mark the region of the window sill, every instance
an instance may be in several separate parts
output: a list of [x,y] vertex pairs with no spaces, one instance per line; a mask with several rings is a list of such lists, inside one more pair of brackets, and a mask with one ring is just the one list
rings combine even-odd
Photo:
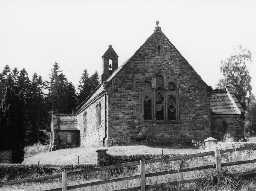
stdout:
[[179,120],[144,120],[144,122],[159,124],[179,124],[182,122]]

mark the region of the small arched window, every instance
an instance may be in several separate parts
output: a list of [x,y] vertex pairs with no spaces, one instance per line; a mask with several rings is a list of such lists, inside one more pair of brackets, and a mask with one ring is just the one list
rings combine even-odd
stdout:
[[161,52],[161,46],[159,44],[157,47],[157,52],[159,56]]
[[101,125],[101,103],[99,102],[96,106],[96,125],[99,126]]
[[144,109],[144,119],[147,120],[152,120],[152,96],[150,95],[145,95],[144,98],[144,103],[143,101]]
[[156,89],[164,89],[164,79],[162,75],[157,75],[156,78]]
[[112,59],[109,59],[109,65],[108,63],[109,67],[109,71],[112,71],[113,69],[113,63]]
[[86,136],[87,124],[87,114],[86,110],[83,114],[83,136]]

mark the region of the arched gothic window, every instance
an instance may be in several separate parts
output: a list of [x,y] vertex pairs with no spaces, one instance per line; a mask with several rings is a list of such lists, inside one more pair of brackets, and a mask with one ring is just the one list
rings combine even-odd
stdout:
[[143,108],[144,120],[177,120],[178,113],[177,106],[177,84],[172,81],[168,81],[166,82],[163,76],[159,75],[156,76],[156,77],[152,79],[152,85],[150,86],[145,82],[145,89],[143,100]]

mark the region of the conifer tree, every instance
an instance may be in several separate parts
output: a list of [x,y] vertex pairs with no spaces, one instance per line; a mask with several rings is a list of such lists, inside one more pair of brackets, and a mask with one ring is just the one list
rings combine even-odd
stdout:
[[65,75],[61,71],[58,63],[54,63],[50,79],[49,91],[48,100],[50,107],[54,112],[61,113],[72,113],[76,105],[76,96],[75,89],[71,82],[68,81]]
[[98,73],[96,72],[92,75],[89,78],[88,75],[87,70],[84,70],[84,71],[79,82],[78,91],[79,104],[80,104],[88,98],[95,90],[99,84],[99,80]]

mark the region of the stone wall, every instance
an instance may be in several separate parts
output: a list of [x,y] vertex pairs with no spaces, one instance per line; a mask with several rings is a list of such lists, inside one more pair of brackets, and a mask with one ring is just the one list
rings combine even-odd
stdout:
[[241,139],[243,139],[244,135],[243,128],[243,121],[240,115],[214,115],[213,113],[212,118],[212,128],[211,126],[212,132],[212,136],[218,139],[218,140],[229,141],[237,141]]
[[[199,76],[169,41],[161,31],[157,31],[146,42],[124,66],[116,76],[110,81],[106,87],[109,99],[109,117],[108,122],[109,130],[109,144],[132,144],[138,141],[156,144],[175,144],[183,139],[191,142],[193,139],[198,140],[202,140],[210,135],[210,113],[208,87]],[[158,74],[163,75],[165,79],[172,80],[177,83],[178,87],[179,116],[179,120],[173,121],[144,121],[143,117],[142,96],[147,87],[145,81]]]
[[[105,126],[106,125],[105,110],[106,105],[105,98],[106,100],[105,95],[103,95],[97,99],[93,102],[87,107],[81,111],[80,112],[77,116],[78,123],[78,127],[80,131],[80,134],[81,146],[103,146],[106,135]],[[99,120],[97,112],[97,106],[99,112],[99,106],[100,108],[100,113],[101,117],[100,118],[100,122],[97,120]]]
[[160,159],[168,161],[168,159],[175,157],[173,156],[178,156],[177,154],[169,155],[171,154],[166,155],[160,154],[154,154],[156,155],[151,154],[147,154],[131,155],[112,155],[108,153],[108,149],[104,148],[101,148],[96,151],[97,153],[97,165],[102,166],[117,165],[122,163],[133,162],[143,160],[145,161],[155,159]]

